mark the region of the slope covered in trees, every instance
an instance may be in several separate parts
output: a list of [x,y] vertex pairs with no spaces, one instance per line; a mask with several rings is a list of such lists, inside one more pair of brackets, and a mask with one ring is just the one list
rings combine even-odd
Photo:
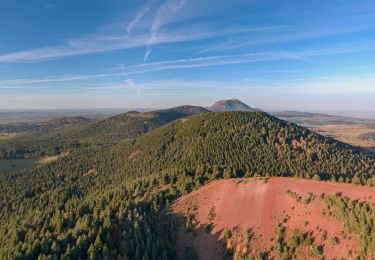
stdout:
[[[266,176],[294,176],[310,178],[332,179],[344,181],[364,182],[373,176],[375,169],[374,163],[375,155],[350,146],[330,138],[326,138],[299,126],[280,120],[261,112],[222,112],[199,115],[190,118],[186,121],[176,121],[135,140],[124,142],[114,147],[103,155],[97,157],[101,159],[97,169],[101,171],[130,172],[137,175],[141,175],[145,172],[155,172],[164,171],[175,168],[187,170],[193,172],[207,172],[223,177],[250,177],[255,175]],[[122,159],[131,157],[126,162]]]
[[[74,150],[67,156],[31,171],[4,174],[0,176],[0,256],[5,257],[23,256],[31,258],[67,257],[74,258],[107,258],[116,256],[120,259],[172,259],[176,257],[175,246],[177,230],[174,219],[164,208],[174,199],[214,179],[260,175],[265,176],[294,176],[373,184],[375,155],[361,151],[332,139],[322,137],[306,129],[259,112],[224,112],[201,114],[177,120],[134,139],[127,139],[107,147],[95,145],[83,150]],[[108,137],[109,143],[116,140]]]
[[[97,145],[110,145],[126,138],[139,136],[157,127],[174,120],[185,116],[208,112],[203,108],[191,106],[180,106],[180,107],[143,113],[134,111],[129,112],[105,119],[101,121],[77,126],[73,126],[56,129],[48,129],[34,133],[30,135],[23,136],[10,140],[1,142],[0,151],[0,158],[36,158],[42,156],[48,156],[60,154],[62,152],[67,152],[80,147],[85,147]],[[63,124],[67,119],[56,120],[55,121]]]

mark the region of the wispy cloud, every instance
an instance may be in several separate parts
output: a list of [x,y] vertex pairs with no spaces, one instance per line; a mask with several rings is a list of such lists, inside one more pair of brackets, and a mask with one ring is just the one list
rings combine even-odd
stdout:
[[147,35],[140,35],[131,38],[127,35],[115,35],[103,36],[93,35],[82,38],[68,40],[65,45],[46,47],[0,55],[0,62],[18,62],[25,63],[42,61],[86,54],[103,52],[107,51],[132,48],[142,46],[147,39]]
[[135,18],[130,22],[126,29],[127,29],[128,34],[132,34],[131,33],[135,25],[139,23],[143,17],[147,14],[158,0],[147,0],[144,5],[143,5],[141,9],[137,14]]
[[230,29],[217,29],[210,27],[192,28],[189,30],[178,28],[165,30],[161,30],[161,26],[172,18],[161,21],[155,17],[157,21],[153,27],[151,37],[147,34],[123,35],[89,35],[81,38],[69,39],[62,45],[39,48],[4,54],[0,55],[0,62],[15,63],[29,63],[55,59],[59,59],[72,56],[84,55],[103,52],[141,47],[147,45],[145,56],[146,61],[151,51],[153,45],[165,43],[169,43],[186,42],[241,34],[245,35],[235,39],[221,43],[199,50],[199,54],[237,49],[243,49],[243,47],[292,41],[318,38],[360,31],[370,28],[370,24],[363,27],[353,28],[349,27],[339,29],[333,28],[322,30],[313,30],[304,32],[298,31],[294,33],[287,33],[284,35],[274,35],[268,36],[261,39],[257,39],[256,34],[251,34],[272,31],[280,31],[289,27],[281,26],[276,26],[254,27]]
[[125,81],[128,87],[134,90],[135,90],[136,94],[139,96],[141,95],[141,91],[143,87],[144,86],[140,84],[136,84],[132,79],[126,79]]
[[123,77],[127,77],[131,75],[147,73],[158,71],[206,67],[246,63],[263,62],[277,60],[299,60],[319,56],[326,56],[347,53],[359,52],[367,50],[369,48],[363,48],[348,47],[344,48],[332,48],[312,50],[298,51],[293,52],[283,51],[262,52],[232,55],[208,56],[184,59],[170,60],[161,61],[157,62],[145,63],[129,66],[121,66],[116,73],[103,73],[84,75],[51,76],[38,79],[26,79],[4,80],[0,81],[0,85],[5,86],[13,86],[22,85],[41,84],[57,82],[74,81],[86,80],[96,78]]
[[97,84],[86,86],[85,85],[82,89],[85,91],[116,91],[133,90],[136,94],[137,96],[141,96],[143,87],[144,89],[144,85],[142,84],[135,83],[133,79],[129,78],[119,83],[111,84],[101,84],[97,85]]
[[[99,73],[101,74],[82,75],[78,75],[72,76],[74,75],[60,76],[50,76],[42,78],[36,79],[20,79],[6,80],[2,80],[0,81],[0,85],[10,86],[19,85],[28,85],[37,84],[52,83],[57,82],[74,81],[85,80],[97,78],[103,78],[117,75],[114,73],[109,74],[105,74]],[[124,75],[121,73],[116,73],[119,75]]]
[[135,17],[129,24],[126,29],[128,34],[99,35],[95,34],[86,36],[81,38],[69,39],[65,41],[65,44],[55,46],[51,46],[21,51],[0,55],[0,62],[22,62],[20,63],[36,62],[73,56],[90,54],[116,50],[136,48],[146,46],[145,61],[150,53],[153,45],[170,42],[183,42],[209,38],[227,34],[231,34],[229,30],[203,30],[197,27],[196,30],[182,32],[181,28],[177,28],[173,30],[166,30],[160,31],[163,26],[173,21],[173,19],[186,2],[186,0],[166,0],[160,5],[156,11],[150,30],[151,35],[145,33],[141,34],[132,34],[134,28],[159,0],[147,0]]
[[[73,81],[86,80],[96,78],[119,77],[125,77],[131,75],[147,73],[165,70],[194,68],[223,65],[245,63],[255,62],[287,58],[287,59],[291,58],[291,54],[279,53],[274,52],[270,53],[255,53],[239,55],[232,55],[212,56],[184,59],[160,61],[161,62],[144,63],[131,66],[122,66],[119,68],[120,72],[116,73],[102,73],[86,75],[51,76],[38,79],[26,79],[4,80],[0,81],[0,85],[8,86],[41,84],[57,82]],[[294,53],[293,58],[298,57]]]
[[[248,27],[240,28],[218,29],[208,26],[200,25],[196,27],[192,26],[189,28],[177,28],[165,30],[161,30],[162,25],[172,20],[171,16],[160,18],[162,13],[167,11],[160,11],[160,14],[155,16],[154,22],[151,31],[151,38],[149,34],[141,34],[127,35],[123,34],[111,35],[89,35],[81,38],[69,39],[62,45],[39,48],[4,54],[0,55],[0,62],[17,63],[30,63],[81,55],[111,51],[116,50],[129,49],[147,46],[144,59],[147,60],[153,45],[167,43],[187,42],[205,39],[210,39],[219,37],[236,36],[236,40],[220,43],[215,46],[208,47],[199,51],[199,54],[244,48],[244,47],[264,44],[317,38],[359,31],[370,28],[370,24],[363,27],[355,28],[350,27],[343,29],[332,28],[320,31],[315,30],[304,32],[287,33],[284,35],[275,36],[274,33],[270,36],[260,39],[256,39],[256,34],[264,32],[286,30],[291,30],[291,27],[283,26]],[[174,12],[180,10],[175,6]],[[244,35],[238,39],[237,34]],[[180,7],[183,3],[178,2]]]
[[299,51],[273,51],[232,55],[208,56],[184,59],[160,61],[161,62],[144,63],[123,68],[124,73],[133,74],[137,74],[165,70],[180,69],[195,68],[224,65],[248,63],[260,62],[278,60],[300,60],[317,56],[324,56],[348,53],[359,52],[373,49],[375,48],[365,47],[344,47],[338,48],[333,48]]
[[[7,54],[0,55],[0,62],[25,63],[30,63],[81,55],[104,52],[108,51],[134,48],[146,46],[144,45],[151,40],[149,34],[138,34],[136,35],[90,35],[82,38],[70,39],[66,41],[64,45],[53,46],[21,51]],[[269,30],[275,29],[275,27],[254,27],[230,29],[213,30],[213,28],[207,27],[203,29],[202,24],[199,29],[194,27],[187,31],[180,28],[172,29],[165,31],[161,31],[159,30],[157,34],[153,35],[152,45],[173,42],[185,42],[206,39],[256,31]]]
[[157,37],[158,32],[162,26],[172,21],[173,19],[183,6],[185,4],[186,0],[165,0],[165,2],[160,6],[156,12],[152,25],[150,29],[151,33],[151,36],[147,44],[146,50],[145,52],[144,59],[146,62],[148,58],[152,51],[152,45],[155,44]]
[[314,95],[327,94],[336,94],[338,95],[367,93],[371,94],[375,93],[374,85],[375,81],[375,76],[365,74],[360,77],[355,76],[337,75],[329,75],[322,77],[300,78],[296,78],[276,80],[272,80],[261,78],[255,78],[250,81],[245,81],[237,80],[233,81],[197,80],[162,80],[144,81],[140,84],[130,79],[126,79],[125,84],[121,84],[94,86],[88,86],[83,89],[86,91],[100,91],[104,92],[111,91],[123,91],[129,89],[135,90],[136,95],[140,97],[141,90],[145,92],[144,95],[155,93],[165,93],[169,94],[176,93],[180,93],[181,90],[197,92],[205,90],[218,92],[259,90],[265,92],[271,90],[275,93],[283,93],[287,91],[297,94],[310,94]]
[[280,27],[280,29],[284,29],[286,30],[281,30],[276,33],[264,35],[260,37],[256,35],[245,35],[241,37],[236,37],[236,39],[224,41],[212,46],[212,45],[197,52],[199,54],[226,51],[230,50],[241,49],[245,47],[287,42],[308,40],[328,37],[359,32],[370,29],[375,27],[375,24],[365,24],[361,26],[332,27],[330,28],[319,28],[321,29],[312,28],[308,26]]

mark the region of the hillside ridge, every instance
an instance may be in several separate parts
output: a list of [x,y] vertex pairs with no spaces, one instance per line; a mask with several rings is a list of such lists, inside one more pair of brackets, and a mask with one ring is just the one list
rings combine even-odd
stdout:
[[[186,116],[210,112],[202,107],[190,106],[179,106],[172,108],[145,112],[131,111],[117,115],[98,121],[93,121],[89,120],[85,123],[74,125],[69,125],[69,127],[47,130],[25,135],[3,142],[0,148],[0,158],[36,158],[46,155],[52,156],[71,151],[81,147],[98,146],[107,146],[128,138],[133,138],[172,121]],[[66,117],[59,119],[55,119],[50,122],[58,122],[62,124],[65,122],[77,121],[81,122],[83,119],[79,117],[69,118],[71,117]]]

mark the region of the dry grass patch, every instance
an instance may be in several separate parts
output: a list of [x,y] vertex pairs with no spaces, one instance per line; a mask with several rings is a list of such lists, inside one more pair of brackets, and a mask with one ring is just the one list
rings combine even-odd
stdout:
[[3,140],[10,140],[17,137],[21,136],[25,133],[0,133],[0,141]]
[[36,162],[39,164],[44,164],[49,163],[55,161],[59,158],[67,156],[70,153],[68,152],[63,152],[58,155],[50,156],[46,156],[41,158]]

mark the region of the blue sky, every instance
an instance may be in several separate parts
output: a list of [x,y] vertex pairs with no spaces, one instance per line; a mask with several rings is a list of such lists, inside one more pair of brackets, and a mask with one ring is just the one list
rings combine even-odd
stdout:
[[37,108],[158,108],[183,104],[208,105],[218,99],[237,97],[253,106],[266,110],[343,111],[375,111],[375,2],[371,0],[234,0],[69,0],[2,0],[0,4],[0,109]]

